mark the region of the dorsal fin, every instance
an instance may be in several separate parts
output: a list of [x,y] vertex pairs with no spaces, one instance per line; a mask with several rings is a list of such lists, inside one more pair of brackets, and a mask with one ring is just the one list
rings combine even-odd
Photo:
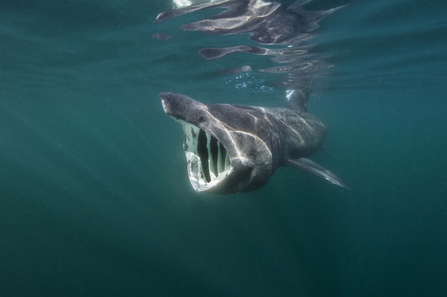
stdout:
[[288,100],[288,107],[293,110],[297,110],[297,109],[302,111],[307,112],[307,107],[309,96],[309,92],[308,88],[302,88],[300,89],[288,90],[286,96]]

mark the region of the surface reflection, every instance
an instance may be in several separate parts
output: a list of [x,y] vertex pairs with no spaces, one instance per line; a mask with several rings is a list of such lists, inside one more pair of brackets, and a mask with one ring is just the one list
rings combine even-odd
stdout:
[[[219,48],[203,48],[198,52],[203,58],[209,60],[218,59],[230,54],[240,52],[269,56],[272,61],[282,65],[263,69],[256,69],[263,73],[287,74],[287,76],[280,79],[279,84],[291,89],[298,89],[309,88],[309,78],[322,75],[321,70],[332,67],[320,57],[314,57],[313,47],[307,43],[317,35],[313,31],[319,27],[318,23],[324,18],[342,7],[319,11],[307,11],[302,6],[309,1],[297,1],[287,8],[280,3],[261,0],[221,0],[189,6],[160,13],[154,21],[158,22],[202,10],[219,8],[224,10],[205,19],[182,25],[181,29],[187,31],[200,31],[212,35],[222,35],[249,34],[249,39],[265,46],[275,46],[275,48],[258,47],[244,44],[236,46]],[[246,69],[247,65],[235,69]],[[223,73],[233,73],[224,69]],[[278,45],[284,47],[278,49]]]

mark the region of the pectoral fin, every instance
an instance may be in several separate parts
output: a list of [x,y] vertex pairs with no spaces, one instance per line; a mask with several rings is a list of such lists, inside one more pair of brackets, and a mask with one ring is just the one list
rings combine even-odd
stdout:
[[305,158],[301,158],[296,160],[288,160],[287,165],[293,167],[294,167],[312,174],[325,179],[330,182],[343,188],[350,189],[343,181],[343,180],[330,171],[310,160]]

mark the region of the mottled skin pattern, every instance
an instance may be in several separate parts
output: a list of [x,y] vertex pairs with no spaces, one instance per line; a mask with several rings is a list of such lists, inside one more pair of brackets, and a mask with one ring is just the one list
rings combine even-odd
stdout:
[[250,191],[254,190],[266,184],[278,167],[286,165],[288,159],[296,159],[310,156],[321,148],[326,134],[326,128],[320,120],[299,108],[268,108],[252,106],[221,104],[204,104],[196,101],[184,95],[172,93],[161,93],[163,107],[166,113],[177,119],[193,124],[216,138],[223,144],[229,155],[233,172],[217,186],[207,192],[223,194]]

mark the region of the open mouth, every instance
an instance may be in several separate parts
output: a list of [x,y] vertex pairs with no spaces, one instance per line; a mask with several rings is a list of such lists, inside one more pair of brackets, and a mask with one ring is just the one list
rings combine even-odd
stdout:
[[226,149],[219,140],[210,134],[194,125],[184,121],[178,120],[182,125],[185,137],[184,142],[184,148],[187,161],[187,168],[190,181],[194,189],[199,192],[205,191],[216,186],[220,183],[231,173],[233,169],[230,163],[230,159]]

